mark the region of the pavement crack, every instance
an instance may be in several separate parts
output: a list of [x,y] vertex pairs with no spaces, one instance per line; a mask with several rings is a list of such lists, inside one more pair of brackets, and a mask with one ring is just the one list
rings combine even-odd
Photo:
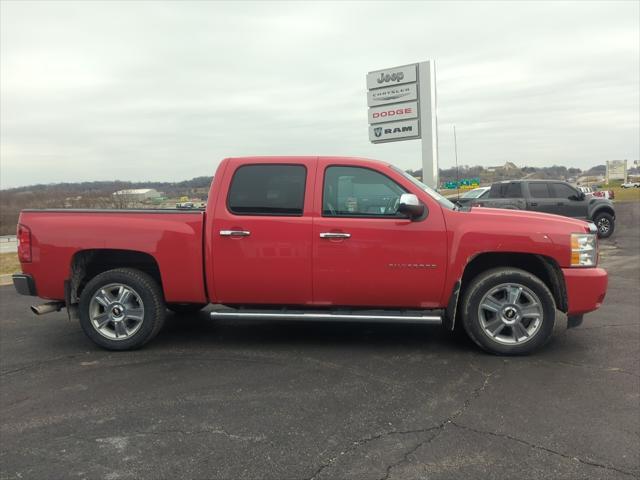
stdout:
[[439,430],[429,438],[423,441],[418,443],[413,447],[403,454],[401,459],[387,466],[384,476],[379,480],[388,480],[392,470],[402,464],[408,461],[409,457],[422,447],[430,443],[438,437],[442,432],[447,424],[447,422],[436,427]]
[[366,444],[379,439],[394,435],[404,435],[426,433],[440,428],[440,425],[436,425],[430,427],[406,430],[392,430],[365,437],[352,442],[350,446],[346,449],[333,457],[318,467],[314,473],[307,480],[314,480],[327,468],[331,466],[340,458],[351,453]]
[[538,363],[543,364],[555,364],[568,366],[582,368],[593,369],[597,369],[604,372],[620,374],[632,376],[640,379],[640,374],[628,371],[618,367],[613,367],[594,364],[586,364],[574,362],[565,361],[561,360],[538,360]]
[[51,358],[43,360],[35,361],[22,366],[11,370],[7,370],[0,372],[0,377],[9,375],[33,368],[39,367],[39,366],[60,360],[72,359],[81,356],[81,354],[73,354],[69,355],[64,355]]
[[638,327],[638,323],[626,323],[624,324],[605,324],[590,326],[581,326],[579,329],[580,331],[596,329],[612,328],[625,327]]
[[455,422],[451,422],[452,425],[458,428],[476,433],[482,435],[486,435],[498,438],[511,440],[527,446],[531,448],[562,457],[569,460],[576,461],[582,464],[607,470],[616,472],[625,475],[635,477],[637,478],[637,474],[633,472],[617,467],[589,460],[575,456],[566,454],[541,445],[535,444],[526,440],[506,434],[483,430],[478,429]]
[[138,431],[130,432],[128,436],[138,436],[161,435],[172,434],[189,435],[212,434],[219,434],[233,440],[248,441],[252,441],[256,442],[264,440],[266,437],[263,435],[245,435],[233,434],[222,428],[205,428],[203,429],[196,429],[192,430],[180,429],[166,429],[146,431]]
[[328,460],[318,467],[308,480],[314,480],[318,478],[324,470],[332,466],[337,460],[346,455],[351,453],[367,443],[392,435],[402,435],[426,433],[435,431],[436,433],[424,441],[420,442],[405,453],[399,461],[392,464],[387,467],[385,475],[382,480],[386,480],[393,469],[407,460],[409,456],[419,449],[420,447],[429,443],[439,436],[445,427],[467,410],[471,403],[485,391],[489,384],[491,379],[497,370],[492,372],[487,373],[471,364],[468,364],[470,368],[480,374],[484,377],[483,383],[479,387],[475,388],[463,402],[462,406],[441,422],[436,425],[423,428],[407,430],[392,430],[383,432],[354,441],[348,448]]

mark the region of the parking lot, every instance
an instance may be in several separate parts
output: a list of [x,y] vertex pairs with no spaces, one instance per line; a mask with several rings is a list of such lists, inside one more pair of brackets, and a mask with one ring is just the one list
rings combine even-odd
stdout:
[[211,321],[205,311],[197,316],[171,316],[158,338],[141,351],[114,353],[100,350],[87,340],[76,323],[68,322],[65,311],[37,318],[27,308],[35,299],[17,296],[11,287],[0,287],[1,478],[162,478],[279,479],[600,478],[639,478],[640,465],[640,203],[617,204],[617,233],[602,245],[602,263],[610,273],[609,293],[602,309],[585,317],[584,325],[555,337],[546,348],[531,357],[513,358],[485,355],[464,337],[423,326],[405,325]]

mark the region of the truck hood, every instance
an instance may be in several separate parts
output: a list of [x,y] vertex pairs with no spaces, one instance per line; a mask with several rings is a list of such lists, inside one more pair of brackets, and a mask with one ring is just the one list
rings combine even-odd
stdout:
[[589,230],[588,222],[582,220],[546,213],[517,210],[502,209],[481,207],[473,207],[464,213],[480,223],[485,221],[490,224],[508,225],[512,225],[514,229],[520,230],[524,227],[528,227],[535,231],[549,233],[570,233],[583,231],[588,232]]
[[554,259],[560,267],[568,267],[571,259],[571,233],[589,233],[590,229],[587,222],[567,217],[537,212],[479,207],[473,207],[469,210],[445,210],[445,220],[449,234],[451,251],[462,258],[462,262],[466,263],[479,254],[490,252],[516,252],[540,255]]

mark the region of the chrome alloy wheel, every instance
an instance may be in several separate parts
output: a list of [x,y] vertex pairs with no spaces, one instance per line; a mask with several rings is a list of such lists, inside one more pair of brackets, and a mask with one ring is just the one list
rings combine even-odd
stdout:
[[597,223],[597,227],[600,233],[600,234],[605,235],[608,233],[611,227],[611,223],[608,218],[602,218],[599,219]]
[[133,288],[122,284],[114,283],[103,286],[96,291],[90,301],[89,312],[91,323],[94,329],[103,336],[111,340],[126,340],[135,334],[142,325],[144,317],[144,307],[140,296]]
[[535,336],[540,329],[543,319],[543,309],[541,300],[533,291],[523,285],[515,283],[505,283],[495,287],[485,294],[480,302],[478,314],[483,332],[493,340],[501,344],[510,345],[525,343]]

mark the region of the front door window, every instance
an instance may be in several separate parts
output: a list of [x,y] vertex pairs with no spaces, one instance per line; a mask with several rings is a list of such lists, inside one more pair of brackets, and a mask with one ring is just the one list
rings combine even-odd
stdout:
[[323,206],[322,215],[326,217],[352,217],[395,218],[403,215],[397,212],[401,195],[407,191],[388,177],[367,168],[340,166],[331,166],[326,169],[323,193]]

